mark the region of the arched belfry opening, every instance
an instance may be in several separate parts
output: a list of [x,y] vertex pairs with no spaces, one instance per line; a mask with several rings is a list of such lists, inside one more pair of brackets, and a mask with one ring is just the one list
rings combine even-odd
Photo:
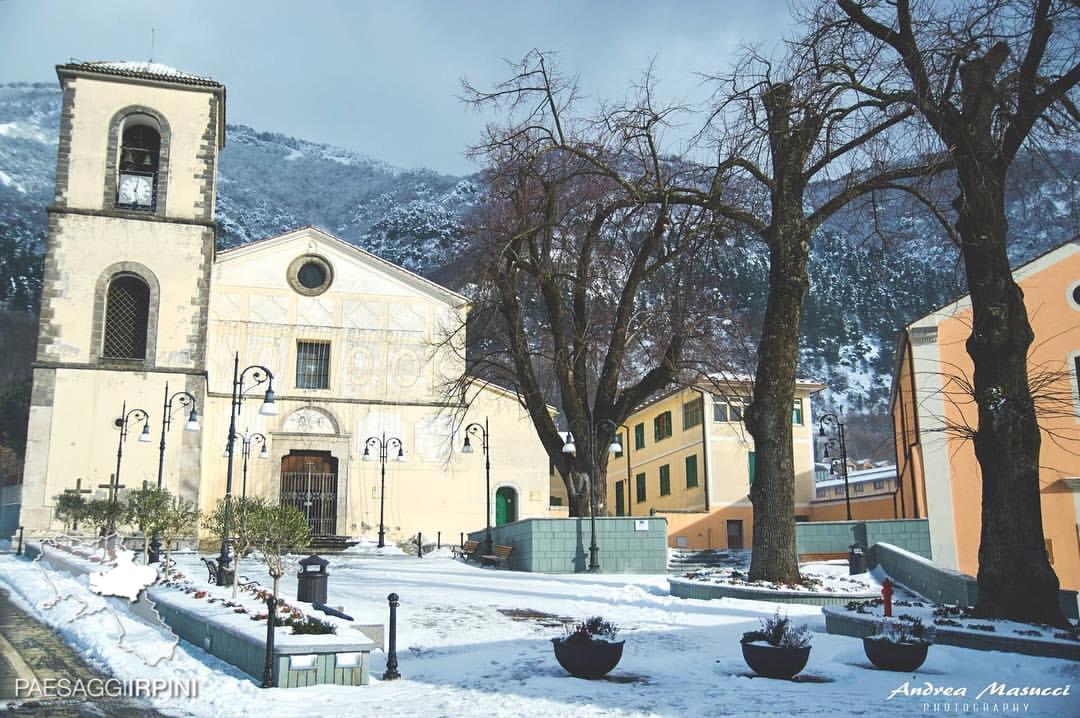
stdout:
[[114,276],[109,285],[106,303],[102,357],[113,359],[133,359],[142,360],[146,358],[150,299],[150,289],[146,282],[136,275],[124,273]]
[[116,205],[122,208],[151,210],[155,209],[161,157],[161,135],[154,118],[144,115],[131,115],[124,120],[117,166],[118,175]]

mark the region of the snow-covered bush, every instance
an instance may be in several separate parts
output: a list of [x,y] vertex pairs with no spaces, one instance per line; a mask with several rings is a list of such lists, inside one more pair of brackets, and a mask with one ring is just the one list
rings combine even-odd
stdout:
[[611,642],[615,642],[619,628],[615,624],[606,621],[601,617],[595,616],[577,624],[571,628],[567,626],[566,635],[561,639],[568,642],[577,641],[590,641],[597,640]]
[[921,618],[916,618],[913,622],[899,621],[882,621],[877,632],[868,638],[883,640],[899,644],[932,644],[934,637],[934,629],[923,624]]
[[751,643],[764,642],[776,647],[804,648],[810,644],[811,638],[809,628],[805,625],[795,627],[788,616],[782,615],[778,610],[773,616],[761,620],[761,627],[757,630],[745,632],[741,639],[741,643]]

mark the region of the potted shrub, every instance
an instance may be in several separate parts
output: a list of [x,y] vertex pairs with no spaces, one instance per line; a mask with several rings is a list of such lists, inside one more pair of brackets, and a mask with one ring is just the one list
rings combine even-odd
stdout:
[[624,641],[615,641],[619,629],[613,624],[605,621],[600,617],[592,617],[568,630],[565,636],[552,639],[556,659],[563,668],[576,677],[590,679],[602,678],[616,666],[622,655]]
[[806,625],[795,627],[787,616],[783,616],[777,611],[771,618],[761,620],[761,628],[744,633],[741,639],[741,646],[745,661],[754,672],[765,677],[787,679],[794,677],[806,666],[810,652],[810,633]]
[[926,658],[928,650],[933,638],[933,629],[923,625],[921,619],[916,619],[911,623],[900,621],[883,621],[878,632],[874,635],[863,638],[864,651],[867,657],[877,668],[890,671],[911,672],[920,667]]

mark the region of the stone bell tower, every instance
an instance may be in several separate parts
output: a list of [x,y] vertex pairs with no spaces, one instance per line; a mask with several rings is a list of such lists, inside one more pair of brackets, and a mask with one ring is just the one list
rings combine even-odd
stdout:
[[[162,429],[163,393],[168,382],[170,392],[186,390],[195,396],[201,413],[205,395],[207,311],[216,231],[214,213],[218,152],[224,142],[225,88],[221,83],[148,62],[98,62],[60,65],[56,68],[63,94],[54,201],[49,212],[40,322],[23,481],[22,523],[29,529],[59,528],[51,512],[55,497],[78,480],[97,489],[115,473],[120,432],[115,423],[123,405],[147,410],[152,443],[125,443],[120,484],[130,488],[158,480],[158,439]],[[162,486],[192,499],[199,486],[201,434],[169,431]],[[142,431],[141,421],[128,427],[132,439]]]

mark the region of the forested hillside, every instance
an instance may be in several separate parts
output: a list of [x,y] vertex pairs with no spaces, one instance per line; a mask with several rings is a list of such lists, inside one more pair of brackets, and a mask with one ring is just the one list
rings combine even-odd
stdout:
[[[463,219],[478,200],[482,187],[477,178],[445,176],[426,169],[401,169],[353,151],[232,124],[220,159],[217,213],[220,247],[230,247],[311,223],[355,244],[455,288],[469,285],[468,263],[454,262]],[[853,207],[833,219],[819,234],[810,259],[811,288],[804,315],[800,374],[824,380],[830,388],[817,403],[852,413],[881,415],[885,410],[898,330],[909,321],[964,292],[963,274],[955,251],[936,222],[910,203],[889,198],[872,213],[864,206]],[[51,201],[61,94],[54,85],[0,85],[0,302],[7,311],[36,313],[47,205]],[[1075,153],[1028,155],[1013,170],[1008,207],[1014,264],[1022,262],[1077,236],[1080,194],[1080,157]],[[767,267],[762,246],[732,242],[715,280],[753,327],[763,309]],[[946,200],[954,188],[947,177],[939,185]],[[6,346],[14,338],[7,334],[0,338]]]

